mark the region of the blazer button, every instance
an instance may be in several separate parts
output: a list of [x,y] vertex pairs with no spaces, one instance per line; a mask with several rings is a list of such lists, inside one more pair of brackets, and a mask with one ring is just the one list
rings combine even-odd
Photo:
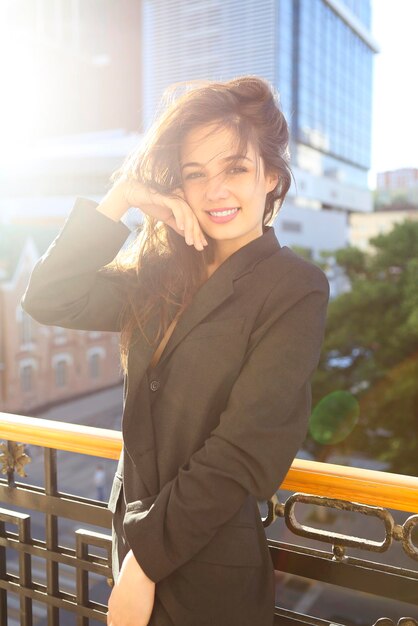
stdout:
[[152,380],[150,384],[150,389],[153,391],[157,391],[160,386],[160,381],[158,380]]

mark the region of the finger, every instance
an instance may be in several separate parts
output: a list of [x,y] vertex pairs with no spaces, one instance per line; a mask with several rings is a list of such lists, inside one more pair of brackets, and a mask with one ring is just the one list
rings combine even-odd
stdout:
[[194,230],[193,215],[191,208],[184,202],[178,202],[174,208],[173,206],[173,212],[175,215],[180,228],[183,226],[183,233],[185,240],[188,245],[193,245]]
[[202,244],[204,247],[208,245],[208,242],[205,235],[204,231],[203,231],[201,226],[197,219],[198,218],[196,218],[199,228],[199,234]]
[[167,219],[163,221],[180,235],[183,237],[184,237],[184,231],[179,229],[175,218],[174,215],[169,216]]
[[183,202],[178,208],[184,228],[184,238],[188,246],[192,246],[194,242],[194,223],[193,219],[194,215],[190,207],[187,206],[185,202]]
[[177,232],[178,232],[184,236],[185,235],[184,228],[184,219],[183,212],[180,206],[176,203],[171,206],[171,213],[170,218],[174,218],[175,223],[177,228],[176,227]]
[[184,214],[185,228],[185,237],[186,243],[190,246],[194,244],[194,215],[190,209],[184,211],[183,216]]
[[197,249],[201,249],[202,244],[200,227],[199,223],[195,214],[189,205],[185,201],[184,204],[185,209],[184,214],[186,218],[186,228],[189,228],[186,236],[186,240],[189,245],[194,245]]
[[203,237],[199,222],[195,215],[194,220],[194,245],[196,249],[200,251],[204,249],[203,238]]

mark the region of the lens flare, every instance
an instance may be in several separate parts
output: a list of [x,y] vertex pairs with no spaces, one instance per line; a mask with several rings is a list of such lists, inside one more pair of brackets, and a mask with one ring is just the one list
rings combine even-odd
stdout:
[[347,391],[335,391],[324,397],[316,406],[311,414],[309,430],[312,438],[320,444],[335,444],[344,440],[352,431],[358,422],[360,411],[358,400],[352,394]]

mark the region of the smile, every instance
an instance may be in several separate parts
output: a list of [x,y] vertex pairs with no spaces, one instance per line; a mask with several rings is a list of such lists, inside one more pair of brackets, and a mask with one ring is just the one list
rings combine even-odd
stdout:
[[234,209],[230,209],[218,211],[209,211],[210,214],[215,216],[219,216],[230,215],[238,211],[238,208],[232,208]]
[[237,215],[239,211],[239,207],[236,208],[221,210],[208,211],[208,214],[211,220],[212,221],[218,223],[222,223],[230,221]]

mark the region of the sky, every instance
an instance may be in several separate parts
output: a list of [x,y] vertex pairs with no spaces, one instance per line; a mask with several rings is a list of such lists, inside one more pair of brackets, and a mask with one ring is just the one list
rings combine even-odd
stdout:
[[379,45],[381,52],[375,55],[374,68],[372,146],[372,178],[376,172],[406,167],[418,167],[418,30],[418,0],[372,0],[372,33]]

